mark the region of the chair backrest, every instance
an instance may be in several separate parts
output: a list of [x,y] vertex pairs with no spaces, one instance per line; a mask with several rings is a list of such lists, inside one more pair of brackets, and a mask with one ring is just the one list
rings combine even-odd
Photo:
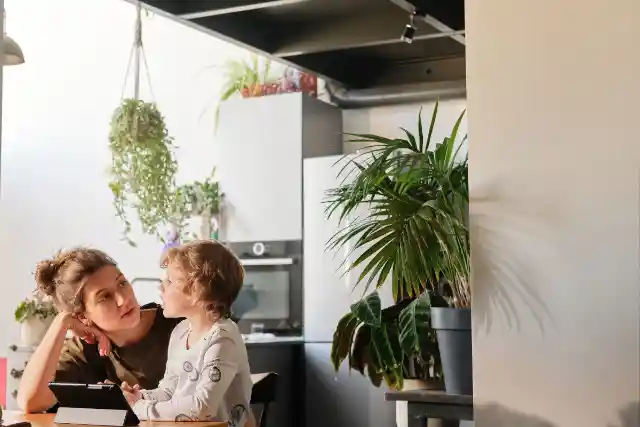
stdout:
[[262,409],[257,421],[258,427],[265,427],[269,405],[275,400],[278,380],[278,374],[273,372],[253,374],[251,376],[253,384],[251,399],[251,404],[261,405]]

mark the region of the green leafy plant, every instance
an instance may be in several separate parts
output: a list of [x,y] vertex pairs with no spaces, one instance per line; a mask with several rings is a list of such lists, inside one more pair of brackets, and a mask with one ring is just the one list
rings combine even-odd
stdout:
[[240,95],[245,97],[258,96],[262,89],[262,85],[273,80],[271,74],[272,59],[262,58],[254,54],[247,60],[232,59],[228,61],[223,65],[224,73],[224,80],[218,106],[216,110],[216,128],[217,128],[221,103],[226,101],[234,96]]
[[178,186],[175,191],[172,204],[171,217],[172,222],[180,226],[191,217],[199,215],[205,215],[210,216],[220,212],[221,203],[224,195],[221,191],[219,184],[215,179],[215,167],[210,176],[203,181],[198,181]]
[[[383,378],[391,388],[402,388],[402,377],[408,373],[404,366],[407,359],[425,363],[431,376],[440,377],[436,336],[430,328],[429,309],[432,305],[466,307],[470,305],[469,275],[469,241],[466,223],[468,208],[467,158],[457,159],[462,142],[456,147],[458,131],[464,112],[460,115],[449,136],[433,147],[431,143],[438,107],[436,102],[426,137],[423,132],[421,112],[418,117],[417,136],[402,128],[406,138],[389,138],[365,134],[351,134],[354,142],[372,143],[371,148],[348,164],[340,173],[356,174],[354,179],[328,192],[327,216],[338,215],[341,222],[354,215],[359,206],[367,204],[368,212],[342,228],[327,244],[332,250],[348,245],[362,253],[348,266],[348,270],[363,266],[357,282],[364,282],[364,298],[338,323],[333,340],[333,362],[336,369],[348,357],[350,367],[362,372],[361,365],[354,365],[354,354],[365,340],[355,330],[363,325],[371,330],[370,355],[365,361],[378,377],[368,374],[371,379]],[[371,287],[380,288],[388,278],[391,282],[392,292],[396,305],[384,310],[398,316],[386,315],[376,308],[376,292],[368,293]],[[359,303],[367,307],[369,318],[359,314]]]
[[428,294],[424,294],[418,298],[405,300],[398,304],[382,309],[378,292],[374,291],[351,306],[351,311],[341,318],[334,334],[331,357],[334,368],[337,372],[341,364],[347,359],[349,368],[369,377],[370,381],[377,387],[384,381],[390,388],[401,389],[405,378],[417,378],[438,383],[442,381],[441,364],[434,331],[430,327],[430,302]]
[[30,319],[37,318],[43,320],[56,316],[58,312],[52,302],[41,298],[27,298],[20,302],[14,311],[14,315],[16,322],[22,323]]
[[112,158],[110,187],[114,198],[113,202],[117,216],[124,222],[124,239],[131,244],[136,245],[129,237],[132,228],[128,216],[128,210],[133,209],[138,216],[142,230],[146,234],[159,235],[159,228],[170,220],[170,208],[175,189],[175,176],[177,165],[173,151],[173,140],[169,135],[162,115],[154,104],[132,99],[125,99],[115,111],[111,121],[109,142]]

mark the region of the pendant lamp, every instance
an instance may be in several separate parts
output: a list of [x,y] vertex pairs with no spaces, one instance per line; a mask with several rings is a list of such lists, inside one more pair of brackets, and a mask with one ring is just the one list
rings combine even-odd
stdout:
[[25,62],[24,55],[20,47],[12,38],[7,35],[6,30],[6,13],[3,8],[3,28],[4,32],[3,34],[2,45],[4,56],[2,59],[2,64],[5,66],[16,65],[21,64]]

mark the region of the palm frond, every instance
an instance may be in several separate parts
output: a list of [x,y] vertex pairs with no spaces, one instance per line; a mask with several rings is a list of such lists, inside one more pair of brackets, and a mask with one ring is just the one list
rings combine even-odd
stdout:
[[[349,160],[340,173],[351,173],[351,179],[345,179],[340,186],[327,192],[326,214],[330,217],[334,216],[347,225],[331,238],[328,245],[334,249],[350,244],[361,253],[348,268],[363,267],[358,281],[365,281],[365,293],[370,285],[380,286],[385,282],[371,277],[382,273],[391,278],[395,299],[401,294],[414,296],[429,282],[435,281],[444,274],[464,283],[464,292],[468,293],[469,264],[468,233],[466,222],[468,207],[467,158],[458,159],[459,150],[458,135],[464,112],[458,118],[448,136],[433,146],[432,139],[438,108],[437,103],[434,108],[426,138],[423,134],[421,116],[419,116],[417,137],[407,129],[401,129],[406,138],[390,138],[369,134],[349,134],[354,140],[372,143],[371,147],[360,158]],[[357,223],[347,221],[365,203],[369,208],[365,220]],[[459,301],[469,301],[468,297],[457,295]]]

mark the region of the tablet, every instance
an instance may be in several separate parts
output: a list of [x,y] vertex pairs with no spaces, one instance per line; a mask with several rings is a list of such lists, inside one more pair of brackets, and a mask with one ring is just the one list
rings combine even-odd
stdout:
[[53,382],[48,385],[55,396],[59,405],[54,423],[112,426],[132,426],[139,425],[139,420],[126,400],[119,386],[112,384],[86,384]]

